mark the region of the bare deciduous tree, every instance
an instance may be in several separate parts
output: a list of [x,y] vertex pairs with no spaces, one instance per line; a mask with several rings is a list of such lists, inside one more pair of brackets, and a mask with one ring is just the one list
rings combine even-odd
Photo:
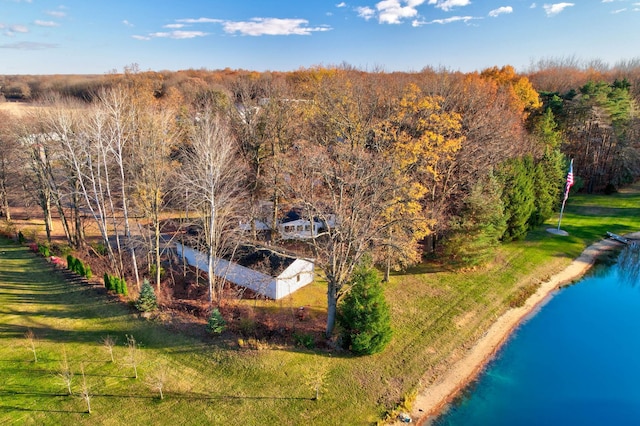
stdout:
[[155,390],[159,392],[160,399],[163,400],[164,396],[163,390],[166,384],[168,375],[165,366],[157,366],[153,371],[150,376],[147,377],[146,382],[148,386]]
[[210,307],[221,298],[224,280],[216,277],[216,269],[220,258],[234,249],[239,220],[239,208],[243,198],[243,191],[241,186],[243,166],[237,152],[237,144],[230,135],[227,124],[209,108],[199,112],[189,131],[189,147],[184,149],[182,157],[182,169],[180,178],[183,186],[187,188],[191,197],[186,201],[189,205],[189,211],[198,212],[202,217],[204,245],[208,256],[208,266],[207,271],[209,287],[209,297]]
[[131,334],[126,336],[127,342],[127,361],[132,367],[134,371],[134,378],[137,379],[138,377],[138,372],[137,368],[138,364],[138,355],[139,345]]
[[73,379],[73,373],[70,367],[67,356],[66,348],[63,345],[63,358],[60,365],[60,370],[58,376],[63,384],[64,384],[67,390],[69,395],[72,395],[72,391],[71,387]]
[[34,357],[34,362],[37,363],[38,361],[36,349],[36,337],[34,333],[31,329],[29,329],[25,332],[24,336],[27,341],[28,346],[32,352]]
[[111,363],[115,363],[113,350],[116,344],[116,339],[109,335],[106,335],[101,341],[102,344],[108,352],[110,357]]
[[87,406],[87,413],[91,414],[91,397],[90,390],[87,383],[84,369],[84,365],[81,363],[82,386],[81,393],[80,391],[80,396],[85,402]]

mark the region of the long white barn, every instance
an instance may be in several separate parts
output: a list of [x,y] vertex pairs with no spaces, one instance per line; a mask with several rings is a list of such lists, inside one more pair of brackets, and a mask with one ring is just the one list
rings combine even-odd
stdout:
[[[297,259],[276,277],[265,274],[223,259],[216,258],[214,262],[214,272],[216,276],[224,279],[236,285],[247,288],[265,297],[276,300],[283,298],[312,282],[314,278],[314,264],[311,260]],[[184,257],[189,264],[205,272],[208,268],[208,258],[207,254],[176,242],[176,248],[178,255]]]

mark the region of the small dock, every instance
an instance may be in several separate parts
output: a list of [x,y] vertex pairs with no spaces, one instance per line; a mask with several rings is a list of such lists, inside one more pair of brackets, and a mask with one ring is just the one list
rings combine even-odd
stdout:
[[625,244],[629,244],[630,240],[629,239],[619,235],[615,234],[611,232],[607,232],[607,236],[612,239],[621,243]]

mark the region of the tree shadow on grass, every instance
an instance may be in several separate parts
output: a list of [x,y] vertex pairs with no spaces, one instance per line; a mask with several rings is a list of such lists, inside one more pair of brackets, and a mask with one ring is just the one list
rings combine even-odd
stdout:
[[[297,397],[275,396],[222,395],[208,395],[189,393],[182,393],[164,392],[165,399],[194,400],[208,401],[219,400],[298,400],[302,401],[307,400],[316,400],[312,397]],[[75,395],[70,395],[66,393],[40,392],[36,391],[0,390],[0,396],[25,396],[48,397],[72,397]],[[157,394],[139,395],[126,394],[104,393],[91,393],[91,398],[106,398],[129,399],[137,399],[146,400],[158,398]],[[43,410],[33,410],[36,411],[45,411]],[[59,411],[63,413],[68,411]]]
[[33,412],[51,413],[74,414],[86,414],[86,411],[70,410],[53,410],[45,409],[29,408],[12,406],[8,406],[0,405],[0,412],[3,411],[10,412],[14,411]]

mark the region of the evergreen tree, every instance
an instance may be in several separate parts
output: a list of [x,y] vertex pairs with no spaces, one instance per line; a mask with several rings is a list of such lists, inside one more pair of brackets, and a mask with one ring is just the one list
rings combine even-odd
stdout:
[[223,332],[226,328],[226,321],[223,317],[218,308],[214,308],[211,314],[206,328],[209,333],[214,334],[219,334]]
[[533,172],[534,170],[532,157],[529,155],[522,158],[508,160],[500,169],[500,177],[503,184],[504,190],[502,199],[505,206],[505,214],[507,227],[502,237],[502,241],[509,241],[523,239],[529,229],[529,220],[535,208],[535,200]]
[[476,183],[468,197],[464,201],[464,205],[461,212],[461,216],[453,219],[450,227],[451,233],[444,243],[445,254],[462,266],[471,266],[482,264],[492,256],[493,250],[498,244],[506,228],[506,223],[504,211],[504,205],[501,198],[502,188],[492,171],[485,178]]
[[148,280],[144,279],[141,290],[140,294],[135,304],[136,308],[140,311],[145,312],[149,312],[154,311],[158,308],[157,299],[154,291]]
[[342,328],[343,346],[358,355],[366,355],[381,352],[390,341],[392,336],[390,310],[385,300],[381,281],[376,270],[368,262],[360,265],[356,269],[350,282],[351,290],[345,297],[339,307],[337,319]]
[[557,209],[559,202],[564,179],[565,163],[564,155],[557,149],[548,148],[544,155],[535,167],[534,172],[534,192],[535,198],[534,209],[529,221],[531,227],[540,225],[550,218]]

